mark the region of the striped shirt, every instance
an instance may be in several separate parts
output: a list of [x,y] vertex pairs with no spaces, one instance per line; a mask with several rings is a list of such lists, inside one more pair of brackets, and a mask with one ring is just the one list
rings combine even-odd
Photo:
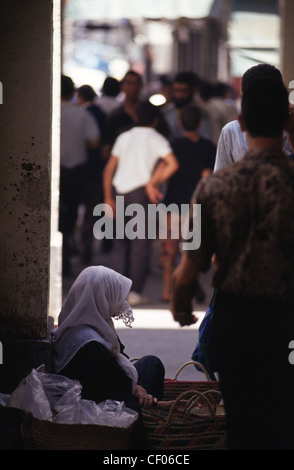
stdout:
[[[230,122],[224,126],[221,132],[217,147],[216,159],[215,161],[214,172],[242,158],[246,154],[248,150],[248,146],[246,136],[246,132],[242,131],[239,124],[238,119],[234,121]],[[284,142],[283,149],[286,154],[290,154],[290,146],[285,132],[284,137]]]

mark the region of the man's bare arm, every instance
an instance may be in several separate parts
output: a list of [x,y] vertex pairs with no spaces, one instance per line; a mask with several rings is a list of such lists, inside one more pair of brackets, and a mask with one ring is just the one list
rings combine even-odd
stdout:
[[115,203],[112,192],[112,180],[118,164],[118,158],[112,155],[109,159],[103,173],[103,183],[104,199],[104,203],[110,205],[113,211],[115,211]]
[[171,154],[166,155],[158,165],[150,179],[150,181],[146,184],[145,188],[147,195],[152,203],[158,203],[163,197],[160,191],[160,185],[164,182],[168,180],[178,169],[179,165],[177,160],[173,153],[169,153]]
[[191,325],[197,321],[197,318],[193,315],[192,310],[193,306],[192,305],[196,290],[198,280],[199,272],[193,261],[184,253],[183,253],[179,264],[173,273],[172,282],[172,290],[171,311],[175,320],[179,322],[181,326]]

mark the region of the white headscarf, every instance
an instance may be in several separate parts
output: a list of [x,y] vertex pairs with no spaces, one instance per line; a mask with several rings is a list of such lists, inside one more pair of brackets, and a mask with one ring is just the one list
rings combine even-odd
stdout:
[[78,327],[90,328],[94,330],[112,353],[134,382],[137,380],[137,373],[135,368],[131,362],[124,356],[120,352],[120,346],[113,322],[113,318],[121,318],[124,322],[126,326],[130,327],[134,319],[132,310],[126,299],[132,284],[131,280],[108,268],[103,266],[94,266],[84,269],[73,284],[63,305],[58,318],[58,326],[53,332],[54,345],[58,345],[62,340],[63,335],[73,328]]

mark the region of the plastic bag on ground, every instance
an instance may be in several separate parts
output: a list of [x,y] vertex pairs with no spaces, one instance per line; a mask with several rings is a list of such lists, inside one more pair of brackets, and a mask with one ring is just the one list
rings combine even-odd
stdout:
[[65,406],[68,402],[73,403],[78,401],[81,399],[81,395],[82,387],[79,381],[70,379],[64,376],[56,374],[42,373],[37,373],[38,377],[43,385],[44,391],[48,399],[52,412],[54,412],[57,405],[61,406]]
[[138,413],[126,407],[124,402],[110,400],[97,404],[93,401],[89,400],[85,400],[81,398],[82,385],[79,382],[57,374],[51,374],[34,370],[24,379],[8,398],[7,406],[18,408],[31,413],[35,417],[42,420],[49,420],[57,423],[72,424],[90,424],[119,427],[127,427],[137,420]]
[[115,427],[128,427],[138,419],[138,413],[124,406],[124,402],[120,402],[112,400],[107,400],[101,403],[97,404],[94,401],[81,399],[81,400],[72,403],[64,404],[58,404],[55,408],[57,414],[54,421],[58,423],[69,424],[91,424]]
[[18,408],[31,413],[37,418],[47,420],[52,420],[54,415],[54,408],[56,403],[67,394],[69,400],[79,400],[81,396],[81,384],[77,381],[72,380],[66,377],[56,374],[52,374],[40,372],[33,369],[31,373],[24,379],[20,383],[16,389],[12,393],[9,398],[7,406]]
[[118,425],[122,427],[126,427],[130,425],[137,420],[138,416],[139,416],[137,412],[125,406],[124,402],[122,402],[111,400],[107,400],[97,405],[103,413],[104,417],[104,424],[111,426]]
[[53,414],[47,397],[44,390],[43,385],[37,373],[34,369],[26,378],[22,380],[18,386],[11,394],[8,401],[8,407],[18,408],[31,413],[37,418],[47,420],[52,419]]

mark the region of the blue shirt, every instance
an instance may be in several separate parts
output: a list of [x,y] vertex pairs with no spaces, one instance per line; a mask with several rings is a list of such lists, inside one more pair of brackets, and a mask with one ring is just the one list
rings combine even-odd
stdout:
[[102,344],[109,350],[112,346],[100,336],[96,331],[89,327],[85,326],[78,326],[69,329],[56,341],[54,338],[54,330],[52,333],[53,355],[53,366],[55,373],[60,372],[68,363],[73,357],[79,349],[89,342],[92,341],[97,341]]

